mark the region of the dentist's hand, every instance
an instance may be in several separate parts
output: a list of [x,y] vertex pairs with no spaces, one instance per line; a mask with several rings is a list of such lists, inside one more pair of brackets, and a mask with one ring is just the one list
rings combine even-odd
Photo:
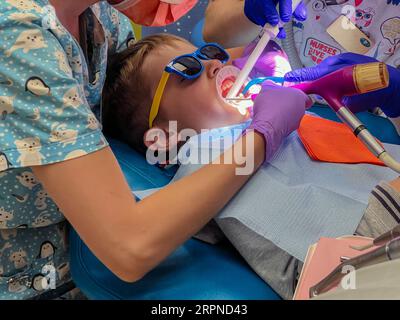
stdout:
[[[396,117],[400,116],[400,70],[390,66],[388,66],[390,77],[389,87],[384,89],[360,95],[343,98],[343,104],[347,106],[353,112],[358,112],[380,107],[387,116],[392,117]],[[337,70],[347,66],[366,63],[377,62],[377,60],[373,58],[353,53],[345,53],[336,56],[330,57],[326,59],[316,66],[297,70],[290,72],[285,75],[285,81],[292,82],[312,81]]]
[[305,113],[305,110],[313,104],[308,96],[301,91],[293,88],[288,88],[275,85],[271,82],[266,82],[263,86],[262,90],[255,100],[253,111],[253,120],[248,129],[252,129],[260,133],[264,136],[266,144],[266,154],[265,161],[268,161],[278,149],[282,142],[289,134],[298,129],[301,120]]
[[[293,15],[297,20],[301,21],[305,21],[307,18],[307,11],[306,7],[302,1],[294,12],[292,12],[292,0],[245,0],[245,6],[244,10],[245,14],[249,20],[258,25],[263,26],[268,23],[274,26],[278,24],[281,19],[285,23],[289,22]],[[281,28],[277,38],[285,38],[286,36],[284,29]],[[279,2],[279,12],[278,14],[277,7]]]

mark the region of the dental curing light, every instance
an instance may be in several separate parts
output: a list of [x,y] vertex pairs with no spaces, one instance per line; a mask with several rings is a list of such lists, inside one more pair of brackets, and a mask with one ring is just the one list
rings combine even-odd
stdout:
[[[275,39],[279,32],[280,27],[283,27],[284,24],[281,20],[278,25],[274,26],[266,24],[263,29],[263,34],[257,44],[252,53],[249,57],[246,63],[239,74],[234,84],[230,90],[227,96],[228,100],[234,98],[237,96],[255,65],[257,61],[260,57],[267,45],[271,39]],[[293,13],[299,5],[301,0],[293,0],[292,3]],[[279,13],[279,4],[277,9]]]
[[292,87],[302,90],[305,94],[316,94],[324,98],[337,115],[344,123],[350,127],[356,137],[360,139],[372,153],[390,168],[399,173],[400,173],[400,165],[383,147],[368,130],[365,126],[342,102],[343,97],[367,93],[388,87],[389,83],[389,73],[387,67],[384,63],[374,62],[376,63],[360,64],[343,68],[314,81],[301,83],[293,86]]

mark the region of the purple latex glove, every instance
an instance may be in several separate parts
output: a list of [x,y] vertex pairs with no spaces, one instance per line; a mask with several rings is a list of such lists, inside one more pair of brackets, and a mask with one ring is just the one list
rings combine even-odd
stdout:
[[284,138],[297,129],[304,114],[306,109],[312,105],[310,98],[301,91],[297,89],[278,86],[267,80],[263,85],[262,90],[255,100],[253,110],[253,120],[248,129],[256,130],[264,136],[266,144],[266,154],[265,161],[269,160],[279,148]]
[[[342,101],[344,105],[348,107],[351,111],[355,113],[378,107],[382,109],[387,116],[392,117],[396,117],[400,116],[400,70],[393,68],[395,67],[388,66],[390,77],[390,83],[388,88],[360,95],[348,97],[344,97]],[[304,68],[290,72],[285,75],[285,81],[292,82],[296,82],[311,81],[319,78],[325,75],[347,66],[366,63],[377,62],[377,60],[367,56],[351,53],[345,53],[339,55],[327,58],[318,65],[314,67]]]
[[[271,76],[282,77],[289,71],[291,70],[290,64],[288,58],[286,54],[276,42],[270,41],[260,57],[257,61],[254,67],[249,76],[252,78],[261,77],[267,77]],[[237,59],[233,60],[232,64],[240,69],[242,69],[253,51],[257,43],[252,41],[245,49],[241,57]]]
[[[281,19],[285,23],[289,22],[292,16],[292,15],[299,21],[305,21],[307,18],[307,8],[302,1],[294,12],[292,12],[292,0],[245,0],[245,5],[244,10],[245,14],[249,20],[258,25],[263,26],[268,23],[274,26],[278,24]],[[277,38],[285,38],[286,36],[285,32],[283,28],[281,28]],[[278,14],[277,8],[278,2],[280,7]]]

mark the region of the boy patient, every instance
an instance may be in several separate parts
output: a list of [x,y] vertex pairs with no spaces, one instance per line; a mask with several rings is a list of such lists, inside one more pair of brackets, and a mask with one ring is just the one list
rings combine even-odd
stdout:
[[[149,145],[144,138],[149,128],[149,115],[155,93],[165,67],[177,56],[193,53],[196,49],[193,45],[183,39],[171,35],[163,34],[148,37],[136,43],[130,48],[114,57],[115,63],[111,64],[103,94],[103,110],[104,128],[108,134],[123,140],[135,149],[142,152],[146,150]],[[152,129],[161,129],[168,133],[170,120],[177,121],[178,131],[189,128],[199,132],[203,129],[210,129],[239,123],[248,119],[248,115],[242,115],[234,108],[223,100],[217,92],[216,77],[225,64],[215,58],[214,60],[202,60],[204,70],[198,78],[191,80],[185,79],[176,74],[171,74],[163,93],[159,109],[153,124]]]
[[[152,120],[150,111],[161,79],[165,68],[176,57],[195,52],[197,48],[185,40],[171,35],[163,34],[148,37],[134,44],[127,50],[114,57],[108,73],[103,95],[103,121],[105,133],[126,143],[143,153],[155,142],[145,139],[146,133],[153,129],[162,129],[168,134],[170,121],[176,121],[178,131],[189,128],[199,132],[203,129],[211,129],[240,123],[249,119],[250,115],[240,113],[223,99],[218,91],[216,83],[218,74],[224,66],[225,57],[216,54],[217,59],[201,60],[205,70],[195,79],[187,79],[175,73],[170,74],[161,98],[158,111]],[[284,298],[289,299],[293,296],[302,263],[287,253],[236,220],[228,218],[220,221],[219,226],[227,237],[256,272],[279,294]],[[371,195],[368,206],[356,232],[359,235],[375,237],[393,228],[400,219],[399,211],[394,216],[387,213],[379,196],[382,192],[390,195],[400,204],[400,184],[388,184],[383,182],[374,191],[379,197]],[[271,76],[274,73],[271,66]],[[277,50],[275,46],[272,51]]]

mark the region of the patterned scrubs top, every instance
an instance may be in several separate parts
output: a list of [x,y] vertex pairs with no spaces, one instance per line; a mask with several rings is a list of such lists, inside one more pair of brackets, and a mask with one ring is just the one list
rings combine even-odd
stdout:
[[[55,285],[59,286],[70,280],[66,222],[62,214],[33,174],[29,166],[49,164],[79,157],[108,146],[96,116],[100,114],[99,107],[102,88],[105,80],[107,57],[117,51],[125,49],[135,38],[128,19],[104,2],[99,2],[85,13],[89,62],[82,49],[74,38],[59,22],[52,7],[47,0],[0,0],[0,299],[22,299],[34,297]],[[63,183],[61,176],[59,183]]]

